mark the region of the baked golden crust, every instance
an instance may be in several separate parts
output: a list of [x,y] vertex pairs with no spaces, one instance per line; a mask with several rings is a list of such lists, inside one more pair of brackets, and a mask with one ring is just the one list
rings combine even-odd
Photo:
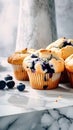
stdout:
[[65,61],[65,66],[68,71],[73,73],[73,54],[69,56]]
[[31,54],[36,50],[32,49],[29,49],[25,48],[25,49],[18,51],[17,51],[10,56],[9,56],[7,60],[8,60],[8,63],[18,65],[22,64],[24,58]]
[[65,43],[66,39],[65,37],[61,38],[60,38],[54,42],[48,45],[46,49],[51,49],[53,47],[60,48],[62,45],[64,41]]
[[23,67],[27,70],[35,71],[39,73],[55,73],[62,72],[64,69],[64,60],[61,58],[60,58],[53,52],[50,50],[43,49],[39,50],[38,54],[36,54],[26,57],[23,61]]
[[49,49],[56,53],[57,55],[65,60],[66,58],[72,54],[73,54],[73,39],[72,39],[61,38],[57,40],[49,45],[48,46],[46,49]]

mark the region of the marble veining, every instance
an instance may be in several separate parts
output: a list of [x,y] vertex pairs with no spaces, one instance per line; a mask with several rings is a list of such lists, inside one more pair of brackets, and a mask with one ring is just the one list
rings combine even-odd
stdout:
[[[21,130],[19,129],[24,130],[73,130],[73,106],[69,107],[63,108],[56,109],[58,108],[54,109],[49,109],[49,110],[47,109],[42,111],[38,111],[26,113],[18,114],[10,116],[0,117],[0,129],[3,130]],[[68,112],[68,116],[67,114]]]

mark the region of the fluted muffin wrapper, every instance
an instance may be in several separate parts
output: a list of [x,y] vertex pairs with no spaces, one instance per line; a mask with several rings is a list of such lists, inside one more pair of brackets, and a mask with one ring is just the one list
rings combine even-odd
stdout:
[[27,72],[25,70],[22,65],[12,65],[14,71],[14,75],[17,80],[26,81],[28,81],[29,80]]
[[47,90],[56,88],[56,86],[57,88],[60,80],[61,73],[53,73],[51,77],[50,74],[43,74],[34,72],[28,71],[29,78],[31,87],[35,89],[44,90],[46,90],[47,88]]
[[67,71],[69,79],[71,86],[72,89],[73,87],[73,72],[71,72]]

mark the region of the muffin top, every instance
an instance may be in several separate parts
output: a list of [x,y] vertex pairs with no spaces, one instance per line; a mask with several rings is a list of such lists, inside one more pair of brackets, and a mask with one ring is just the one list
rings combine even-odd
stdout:
[[62,72],[64,69],[64,60],[61,58],[60,58],[53,52],[50,50],[42,49],[38,51],[36,52],[38,53],[31,54],[31,55],[26,57],[23,61],[23,66],[26,70],[34,72],[43,73],[51,73]]
[[25,48],[25,49],[18,51],[14,52],[11,56],[9,56],[7,60],[8,60],[8,63],[16,65],[18,65],[22,64],[24,58],[28,56],[34,52],[36,51],[33,49],[29,49]]
[[73,54],[69,56],[65,61],[65,66],[68,71],[73,72]]
[[73,39],[67,39],[64,37],[65,38],[61,38],[57,40],[49,45],[48,46],[46,49],[50,49],[56,53],[58,54],[58,56],[63,58],[64,60],[73,53]]

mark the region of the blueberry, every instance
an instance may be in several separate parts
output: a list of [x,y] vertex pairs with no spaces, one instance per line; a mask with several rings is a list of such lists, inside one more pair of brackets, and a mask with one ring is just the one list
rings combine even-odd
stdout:
[[6,86],[6,82],[4,80],[0,80],[0,90],[4,89]]
[[29,68],[33,71],[35,71],[35,63],[36,62],[32,61],[32,66]]
[[39,57],[34,54],[33,55],[32,53],[31,58],[37,58]]
[[71,42],[68,42],[66,41],[64,42],[62,47],[66,47],[68,45],[69,46],[73,46]]
[[21,83],[20,82],[17,86],[17,89],[20,91],[24,91],[25,87],[25,84]]
[[49,65],[49,63],[44,62],[43,61],[42,68],[44,71],[47,70],[46,74],[47,73],[54,73],[54,69],[50,67],[52,66]]
[[6,82],[6,84],[9,89],[12,89],[14,87],[15,83],[13,80],[10,80]]
[[46,76],[44,76],[44,81],[47,81]]
[[47,84],[46,86],[45,84],[43,87],[44,90],[48,88]]
[[4,81],[12,80],[14,78],[10,75],[7,75],[4,79],[6,80]]
[[53,74],[54,73],[49,73],[49,78],[52,78]]

